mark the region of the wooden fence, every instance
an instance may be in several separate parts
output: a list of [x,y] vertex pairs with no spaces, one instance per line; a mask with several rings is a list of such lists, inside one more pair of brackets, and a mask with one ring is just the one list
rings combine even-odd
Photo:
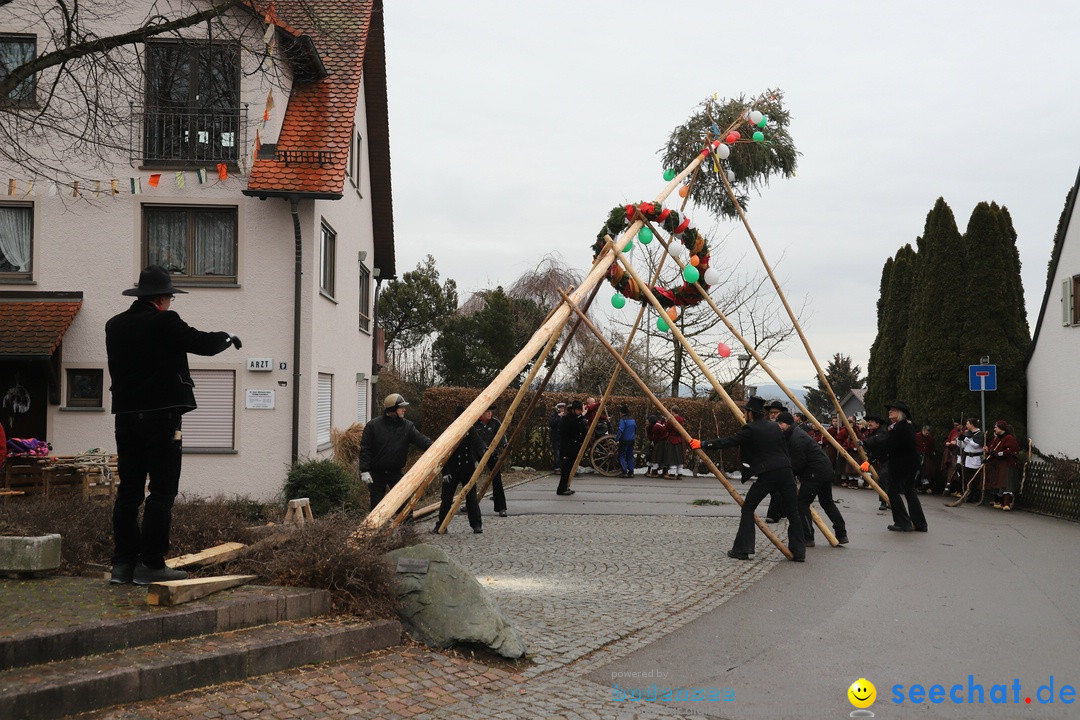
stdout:
[[1080,460],[1062,458],[1044,457],[1034,452],[1027,466],[1018,502],[1019,507],[1030,511],[1080,522]]

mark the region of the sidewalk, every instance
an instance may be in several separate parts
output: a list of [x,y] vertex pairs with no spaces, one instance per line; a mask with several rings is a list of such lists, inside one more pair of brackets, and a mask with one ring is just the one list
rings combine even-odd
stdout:
[[[745,563],[725,558],[737,524],[738,508],[715,479],[653,480],[604,478],[586,474],[574,480],[575,496],[555,497],[556,478],[548,475],[507,490],[510,518],[498,518],[484,499],[484,535],[472,535],[463,517],[454,519],[447,536],[425,536],[468,567],[492,593],[523,634],[534,661],[513,671],[409,645],[354,661],[316,666],[79,717],[97,720],[216,718],[503,718],[848,717],[847,686],[862,676],[877,684],[876,717],[1013,717],[1024,711],[1037,718],[1076,715],[1058,701],[1019,712],[1014,705],[933,703],[892,703],[894,685],[966,683],[969,674],[986,687],[1019,679],[1028,695],[1055,675],[1055,694],[1066,684],[1080,685],[1080,607],[1074,601],[1080,582],[1080,563],[1062,561],[1080,537],[1080,526],[1054,519],[968,507],[948,510],[937,496],[924,497],[931,533],[893,534],[884,530],[889,518],[876,515],[877,497],[866,491],[838,490],[852,545],[809,549],[806,564],[789,563],[759,534],[755,559]],[[668,703],[618,700],[618,690],[655,684],[662,688],[731,688],[732,701]],[[694,499],[716,499],[725,504],[693,506]]]

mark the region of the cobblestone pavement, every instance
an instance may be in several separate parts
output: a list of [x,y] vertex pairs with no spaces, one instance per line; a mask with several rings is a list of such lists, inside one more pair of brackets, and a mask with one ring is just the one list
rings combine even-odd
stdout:
[[728,600],[766,574],[783,556],[759,539],[759,551],[752,562],[734,562],[723,557],[738,522],[734,517],[699,517],[536,514],[486,519],[484,535],[457,532],[430,538],[473,572],[520,630],[534,662],[516,668],[491,667],[477,661],[409,645],[349,661],[292,670],[136,705],[85,714],[84,720],[111,720],[203,718],[447,718],[451,720],[487,718],[681,718],[676,709],[638,702],[631,711],[612,701],[612,688],[583,678],[586,674],[647,645]]

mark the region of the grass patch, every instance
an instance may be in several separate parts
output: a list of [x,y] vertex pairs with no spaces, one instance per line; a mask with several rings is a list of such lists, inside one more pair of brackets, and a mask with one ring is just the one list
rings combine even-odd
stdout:
[[726,504],[722,501],[713,499],[695,499],[691,504],[695,506],[703,506],[707,505],[714,506],[720,506]]

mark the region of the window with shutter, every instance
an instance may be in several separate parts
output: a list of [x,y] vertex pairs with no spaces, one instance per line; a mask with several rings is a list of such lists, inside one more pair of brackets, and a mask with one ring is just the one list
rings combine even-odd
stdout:
[[319,373],[318,377],[317,396],[316,441],[319,450],[328,448],[331,443],[332,406],[333,384],[333,375],[329,374]]
[[369,381],[365,379],[356,383],[357,387],[357,410],[356,421],[359,423],[366,423],[370,417],[369,412],[368,398],[369,392]]
[[197,409],[185,414],[182,425],[184,450],[190,452],[204,450],[234,450],[235,394],[235,372],[231,370],[191,370]]

